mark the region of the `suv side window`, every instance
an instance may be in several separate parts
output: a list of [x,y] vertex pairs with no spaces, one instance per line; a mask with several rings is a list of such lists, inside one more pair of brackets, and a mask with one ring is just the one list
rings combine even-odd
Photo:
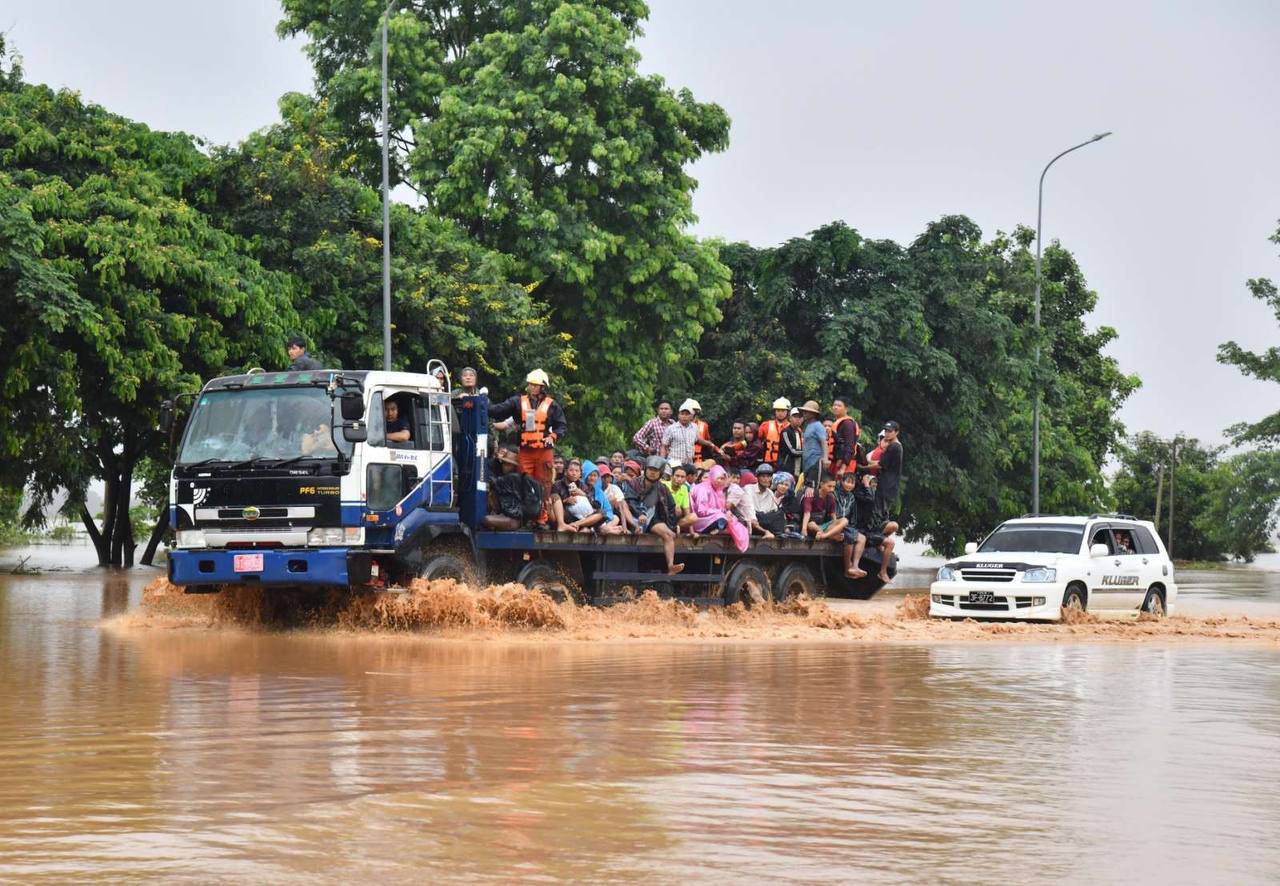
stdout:
[[1133,532],[1139,554],[1159,555],[1159,548],[1150,531],[1145,527],[1141,526],[1133,527]]
[[1109,554],[1114,554],[1116,549],[1112,539],[1110,530],[1106,525],[1102,525],[1095,528],[1089,542],[1089,548],[1091,549],[1093,545],[1102,544],[1107,546]]
[[1127,555],[1140,553],[1134,534],[1135,527],[1126,525],[1112,525],[1112,534],[1115,544],[1115,553],[1119,555]]

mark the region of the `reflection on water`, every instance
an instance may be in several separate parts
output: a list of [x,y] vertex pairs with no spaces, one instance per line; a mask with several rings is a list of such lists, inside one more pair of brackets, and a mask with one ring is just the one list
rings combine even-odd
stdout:
[[149,572],[0,578],[0,878],[159,877],[298,879],[308,876],[459,877],[906,879],[1262,881],[1280,871],[1280,654],[1266,648],[1078,645],[855,646],[444,642],[415,637],[245,634],[227,631],[102,631],[98,620],[133,605]]

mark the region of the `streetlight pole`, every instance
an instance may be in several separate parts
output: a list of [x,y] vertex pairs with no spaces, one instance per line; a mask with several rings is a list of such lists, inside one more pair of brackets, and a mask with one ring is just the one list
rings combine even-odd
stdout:
[[382,187],[383,223],[383,370],[391,370],[391,309],[389,191],[389,128],[388,67],[388,19],[396,0],[392,0],[386,6],[382,19],[381,68],[382,134]]
[[1040,403],[1041,399],[1039,370],[1040,354],[1039,332],[1041,321],[1041,259],[1042,245],[1041,236],[1042,222],[1043,188],[1045,176],[1052,165],[1065,155],[1113,134],[1109,131],[1094,136],[1090,139],[1061,152],[1049,161],[1044,168],[1039,180],[1037,215],[1035,273],[1034,322],[1036,331],[1033,418],[1033,449],[1032,478],[1033,490],[1032,513],[1039,515],[1040,511]]

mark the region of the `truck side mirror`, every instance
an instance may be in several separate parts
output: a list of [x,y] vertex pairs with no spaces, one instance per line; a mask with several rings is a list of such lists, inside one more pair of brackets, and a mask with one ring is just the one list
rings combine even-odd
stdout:
[[977,552],[978,546],[976,542],[967,542],[964,549],[965,554],[973,554]]
[[1096,558],[1107,557],[1110,553],[1108,546],[1100,543],[1098,544],[1093,544],[1090,548],[1090,556]]
[[344,420],[349,422],[362,420],[366,414],[362,392],[357,390],[348,390],[341,395],[341,415]]
[[367,425],[357,422],[350,424],[343,424],[342,431],[344,440],[351,443],[365,442],[368,437]]
[[172,429],[174,420],[174,404],[172,400],[164,400],[161,405],[161,411],[159,419],[159,430],[166,434]]

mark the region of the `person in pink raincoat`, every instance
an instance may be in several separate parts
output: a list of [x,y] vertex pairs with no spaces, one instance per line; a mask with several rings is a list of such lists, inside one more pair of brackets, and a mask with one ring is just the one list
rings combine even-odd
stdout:
[[750,531],[727,510],[725,491],[730,481],[727,471],[722,467],[717,465],[711,468],[704,480],[693,487],[690,492],[691,509],[698,519],[693,524],[694,533],[726,531],[731,535],[737,548],[742,551],[748,547]]

